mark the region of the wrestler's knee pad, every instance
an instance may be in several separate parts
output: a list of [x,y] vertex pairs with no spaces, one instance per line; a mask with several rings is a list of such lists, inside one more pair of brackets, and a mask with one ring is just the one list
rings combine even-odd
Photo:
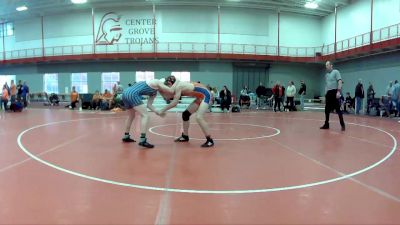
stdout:
[[183,121],[189,121],[191,114],[188,110],[186,110],[182,113],[182,117]]

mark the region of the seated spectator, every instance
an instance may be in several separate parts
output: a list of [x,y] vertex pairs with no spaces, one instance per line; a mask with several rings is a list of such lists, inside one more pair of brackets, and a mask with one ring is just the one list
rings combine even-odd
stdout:
[[390,113],[391,101],[389,96],[381,96],[379,103],[380,116],[382,117],[384,115],[389,117],[390,115]]
[[348,109],[354,111],[354,99],[351,97],[349,91],[348,93],[347,91],[345,100],[344,105],[344,111],[345,113],[349,113]]
[[48,97],[48,101],[50,102],[50,105],[59,105],[59,101],[60,103],[58,95],[54,93],[53,93]]
[[76,103],[80,102],[79,101],[79,94],[76,90],[75,86],[73,86],[72,89],[72,91],[70,95],[71,104],[70,106],[72,110],[76,108]]
[[94,110],[96,110],[100,108],[101,102],[102,97],[98,90],[97,89],[94,95],[93,94],[91,108]]
[[245,106],[250,107],[250,100],[249,91],[247,87],[248,86],[244,86],[240,93],[239,105],[242,107],[243,105],[247,105]]
[[212,91],[214,95],[214,99],[217,104],[221,104],[220,97],[219,98],[219,93],[216,87],[215,87],[211,89],[213,90]]
[[107,110],[111,108],[113,101],[113,95],[106,89],[103,95],[102,96],[101,109],[103,110]]

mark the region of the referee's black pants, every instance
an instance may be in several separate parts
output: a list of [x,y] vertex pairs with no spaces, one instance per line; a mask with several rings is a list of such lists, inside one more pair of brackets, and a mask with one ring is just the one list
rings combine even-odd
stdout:
[[337,90],[338,89],[332,89],[334,90],[329,90],[326,94],[325,116],[326,117],[325,121],[325,125],[329,125],[329,116],[331,111],[336,110],[337,115],[338,114],[341,126],[344,127],[345,125],[342,111],[340,110],[340,106],[339,99],[336,98]]

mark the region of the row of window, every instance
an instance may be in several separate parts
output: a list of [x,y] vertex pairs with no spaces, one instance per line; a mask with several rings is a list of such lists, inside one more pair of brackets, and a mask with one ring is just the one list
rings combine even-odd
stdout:
[[9,22],[5,23],[0,23],[0,37],[2,37],[3,35],[3,26],[5,31],[4,36],[12,36],[14,35],[14,28],[13,23]]
[[[49,73],[43,75],[43,91],[49,93],[59,93],[58,73]],[[76,91],[80,93],[88,93],[88,84],[87,73],[71,73],[71,87],[74,86],[76,87]],[[104,92],[106,89],[110,91],[115,84],[120,80],[120,72],[104,72],[101,77],[102,85],[101,91]],[[150,71],[136,71],[136,82],[142,81],[146,81],[154,79],[154,72]],[[184,81],[190,81],[190,72],[172,72],[171,75],[173,75],[178,79]],[[12,80],[16,80],[15,75],[0,75],[0,84],[8,83],[9,86]]]

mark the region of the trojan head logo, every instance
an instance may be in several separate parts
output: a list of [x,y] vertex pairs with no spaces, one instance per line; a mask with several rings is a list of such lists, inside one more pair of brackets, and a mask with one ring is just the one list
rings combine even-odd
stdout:
[[96,40],[96,44],[99,45],[112,45],[115,43],[113,42],[118,42],[122,35],[121,31],[122,27],[120,26],[120,22],[121,16],[120,16],[113,12],[109,12],[104,15],[101,20],[97,34]]

